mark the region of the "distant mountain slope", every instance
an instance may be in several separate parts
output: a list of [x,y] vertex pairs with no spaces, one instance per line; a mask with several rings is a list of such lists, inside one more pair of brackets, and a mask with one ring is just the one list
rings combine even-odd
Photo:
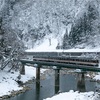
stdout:
[[60,48],[67,49],[75,47],[73,48],[83,48],[87,47],[87,46],[91,48],[99,46],[100,43],[98,42],[100,35],[99,37],[100,30],[99,32],[100,24],[100,20],[99,22],[100,16],[99,17],[100,11],[100,0],[0,0],[1,7],[0,8],[0,16],[3,20],[3,22],[2,26],[5,31],[6,29],[6,32],[10,31],[11,33],[13,32],[17,34],[17,38],[22,41],[23,41],[26,47],[29,48],[34,48],[34,47],[37,43],[40,44],[41,44],[45,38],[50,36],[51,35],[57,38],[58,45],[57,46],[58,50]]
[[98,46],[100,46],[100,41],[99,43],[100,35],[100,18],[99,11],[98,7],[99,7],[97,3],[96,5],[96,3],[92,1],[93,2],[88,2],[88,3],[85,8],[87,9],[84,12],[83,10],[83,15],[76,20],[75,21],[72,25],[72,27],[69,35],[65,34],[63,42],[63,48],[65,49],[74,47],[77,48],[85,48],[87,47],[94,48]]

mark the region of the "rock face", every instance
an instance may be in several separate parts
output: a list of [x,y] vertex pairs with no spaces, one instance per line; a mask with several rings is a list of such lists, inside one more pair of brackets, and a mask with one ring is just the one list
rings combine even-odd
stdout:
[[96,42],[98,41],[100,37],[99,32],[100,23],[99,19],[100,19],[99,13],[100,9],[100,1],[98,0],[52,0],[46,1],[48,0],[0,0],[0,17],[2,20],[2,28],[5,32],[7,35],[7,33],[12,34],[12,33],[16,34],[17,38],[18,39],[22,41],[25,45],[25,46],[29,48],[34,47],[34,46],[37,42],[39,44],[44,38],[45,37],[52,34],[55,38],[56,37],[59,42],[58,44],[58,48],[68,49],[71,48],[75,47],[76,48],[80,48],[91,47],[91,48],[99,46],[100,43]]

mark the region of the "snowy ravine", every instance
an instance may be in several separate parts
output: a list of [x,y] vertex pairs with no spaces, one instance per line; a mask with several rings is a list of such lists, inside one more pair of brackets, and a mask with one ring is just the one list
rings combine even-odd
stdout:
[[[5,69],[7,70],[0,70],[0,90],[1,88],[0,93],[0,97],[6,95],[10,95],[12,91],[18,91],[23,89],[23,87],[19,87],[19,86],[16,81],[19,75],[19,72],[6,72],[9,70]],[[93,91],[88,92],[80,93],[77,91],[74,92],[72,89],[71,91],[63,93],[61,93],[53,97],[45,99],[43,100],[66,100],[67,97],[67,100],[100,100],[99,95],[97,92],[93,92]],[[45,39],[41,45],[37,45],[36,48],[28,50],[27,51],[29,52],[36,51],[34,52],[43,51],[41,52],[46,51],[57,51],[56,48],[57,44],[57,40],[54,38],[53,40],[52,38],[51,45],[49,43],[48,39]],[[21,81],[24,83],[35,78],[36,76],[36,69],[32,67],[29,67],[25,66],[26,71],[25,69],[25,75],[21,75]],[[92,52],[90,51],[94,52],[92,51],[96,52],[100,50],[99,48],[95,48],[97,49],[91,49],[93,50],[87,49],[71,49],[66,51],[69,52],[84,52],[88,51]],[[94,79],[96,80],[100,80],[100,73],[97,73],[99,74],[95,76]],[[42,69],[41,72],[42,73],[46,70]],[[64,50],[60,50],[61,52]]]
[[[23,87],[19,87],[19,86],[15,80],[17,80],[17,78],[19,74],[18,72],[14,72],[10,73],[6,71],[0,71],[0,90],[1,88],[0,93],[0,97],[6,95],[10,95],[12,91],[18,91],[23,89]],[[43,99],[46,100],[98,100],[100,99],[98,93],[94,92],[90,91],[92,92],[79,93],[78,91],[74,92],[73,90],[68,91],[70,92],[61,93],[51,98]],[[21,81],[23,82],[27,82],[27,81],[32,79],[36,77],[36,69],[32,67],[29,67],[25,66],[26,72],[26,74],[25,75],[21,75]],[[100,80],[100,75],[97,75],[95,78],[95,79]],[[41,72],[42,73],[46,70],[42,69]]]
[[[18,83],[15,81],[18,80],[19,72],[13,72],[15,71],[9,72],[6,70],[2,70],[4,71],[0,70],[0,97],[4,96],[5,95],[10,95],[12,92],[22,90],[23,88],[24,87],[19,87]],[[28,81],[29,80],[35,79],[36,75],[36,71],[34,70],[37,70],[33,67],[25,66],[25,72],[26,70],[25,75],[21,75],[21,79],[20,80],[24,83]],[[42,74],[45,70],[43,69],[44,70],[41,69]]]
[[[94,92],[92,91],[88,92],[80,93],[77,91],[73,92],[75,91],[71,90],[69,92],[61,93],[52,97],[49,97],[46,99],[43,100],[100,100],[100,94],[98,92]],[[47,52],[45,51],[49,52],[53,52],[51,51],[58,52],[65,52],[63,51],[72,52],[99,52],[100,49],[98,48],[91,49],[87,48],[83,49],[76,49],[62,50],[56,50],[57,43],[56,45],[57,41],[56,43],[57,40],[56,39],[52,39],[51,44],[52,45],[49,45],[49,41],[48,40],[42,41],[44,42],[40,44],[42,45],[37,46],[33,49],[25,50],[28,52]],[[100,73],[97,73],[99,74],[95,76],[94,79],[96,80],[100,80]]]

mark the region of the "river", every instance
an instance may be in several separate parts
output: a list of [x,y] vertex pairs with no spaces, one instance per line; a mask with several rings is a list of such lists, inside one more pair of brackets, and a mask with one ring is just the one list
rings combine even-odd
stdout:
[[[26,92],[16,96],[9,99],[5,99],[8,100],[42,100],[48,97],[50,97],[56,94],[58,90],[57,90],[57,86],[55,90],[55,86],[54,82],[55,84],[55,78],[53,73],[52,75],[48,75],[46,78],[46,79],[41,80],[40,83],[40,88],[37,86],[35,81],[28,85],[31,87],[31,90],[27,91]],[[61,74],[60,77],[60,87],[59,85],[58,89],[60,89],[60,92],[66,92],[70,90],[74,90],[75,91],[81,87],[78,87],[77,82],[78,82],[77,79],[78,79],[76,74]],[[85,79],[85,91],[95,91],[96,83],[97,82],[91,82],[89,78]]]

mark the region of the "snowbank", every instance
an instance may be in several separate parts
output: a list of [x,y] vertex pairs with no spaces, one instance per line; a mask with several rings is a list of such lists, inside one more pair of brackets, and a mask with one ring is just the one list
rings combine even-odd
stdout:
[[5,71],[0,70],[0,96],[7,95],[8,95],[13,91],[17,91],[22,89],[22,87],[19,87],[16,81],[15,81],[18,75],[18,73],[13,72],[15,73],[9,73]]
[[50,98],[44,99],[45,100],[100,100],[100,98],[98,94],[98,93],[91,92],[79,93],[76,91],[75,93],[72,89],[71,91],[63,93],[61,93],[58,95],[54,96]]
[[[19,72],[7,72],[7,70],[0,70],[0,97],[1,97],[5,95],[9,95],[14,91],[18,91],[23,89],[23,87],[19,87],[18,83],[16,82],[17,78],[18,80]],[[25,75],[21,75],[21,80],[23,83],[27,82],[27,81],[32,79],[36,77],[36,69],[33,67],[29,67],[25,66],[25,70],[26,68],[25,72],[26,70]],[[46,70],[41,70],[41,74],[42,73]]]
[[38,48],[33,49],[29,49],[25,51],[28,52],[100,52],[100,49],[72,49],[64,50],[60,50],[48,48],[44,47],[46,48],[43,47],[41,50],[41,46],[40,48],[36,49]]

